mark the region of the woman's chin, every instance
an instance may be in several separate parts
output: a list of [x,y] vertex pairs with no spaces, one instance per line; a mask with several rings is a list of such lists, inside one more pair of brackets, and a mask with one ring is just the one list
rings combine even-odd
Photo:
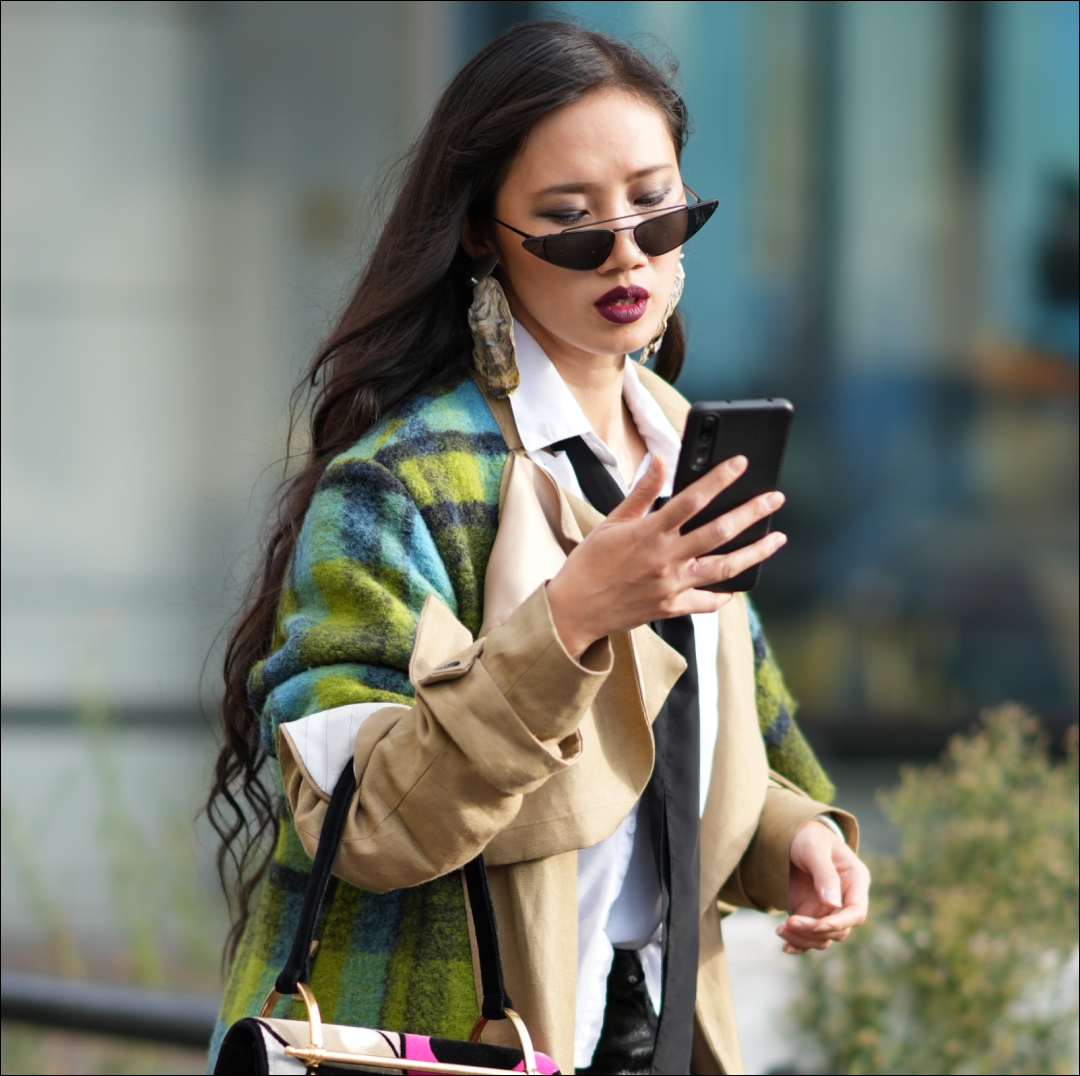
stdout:
[[604,334],[610,342],[609,346],[612,353],[627,354],[636,352],[647,345],[654,336],[659,326],[644,325],[640,322],[618,325],[610,323],[610,331]]

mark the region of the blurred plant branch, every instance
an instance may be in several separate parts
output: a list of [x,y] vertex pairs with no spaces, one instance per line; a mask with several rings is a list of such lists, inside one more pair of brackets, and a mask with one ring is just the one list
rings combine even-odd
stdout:
[[874,879],[869,922],[827,958],[806,960],[795,1018],[821,1054],[825,1073],[1074,1073],[1077,1042],[1078,832],[1078,765],[1076,725],[1067,734],[1065,759],[1055,762],[1037,720],[1017,705],[1007,704],[985,713],[980,731],[953,739],[938,765],[904,768],[899,787],[878,797],[901,837],[897,857],[870,857]]
[[5,796],[2,800],[2,832],[10,853],[21,886],[45,936],[50,955],[57,971],[62,975],[74,978],[86,977],[86,968],[64,917],[50,893],[44,877],[33,841],[29,838],[14,804]]

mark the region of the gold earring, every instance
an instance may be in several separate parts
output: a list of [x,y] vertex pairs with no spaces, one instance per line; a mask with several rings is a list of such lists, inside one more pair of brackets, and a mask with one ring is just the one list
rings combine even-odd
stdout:
[[498,260],[498,255],[491,255],[474,261],[470,271],[470,281],[473,285],[473,300],[468,311],[468,322],[473,338],[472,356],[475,367],[491,395],[498,399],[504,399],[516,390],[520,382],[516,359],[516,350],[513,334],[513,319],[502,287],[492,273]]
[[680,256],[672,292],[665,312],[657,333],[641,351],[639,357],[639,363],[644,364],[654,357],[660,350],[668,323],[674,312],[680,300],[683,291],[685,280],[685,274]]

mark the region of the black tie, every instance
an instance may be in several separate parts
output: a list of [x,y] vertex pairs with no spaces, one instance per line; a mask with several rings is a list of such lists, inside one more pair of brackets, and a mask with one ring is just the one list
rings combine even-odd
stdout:
[[[684,1074],[689,1072],[696,990],[699,942],[699,762],[700,746],[698,688],[693,625],[690,615],[655,621],[651,628],[685,658],[688,667],[673,687],[653,725],[655,748],[654,771],[645,792],[662,901],[663,941],[662,1006],[651,1073]],[[606,516],[625,498],[615,480],[579,435],[550,446],[567,454],[586,500]]]

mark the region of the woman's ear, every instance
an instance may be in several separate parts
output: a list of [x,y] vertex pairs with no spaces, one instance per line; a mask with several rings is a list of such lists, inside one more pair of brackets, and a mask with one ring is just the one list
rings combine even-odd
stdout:
[[485,255],[497,253],[495,245],[489,238],[479,236],[473,227],[470,220],[467,216],[462,223],[460,240],[462,246],[471,258],[475,260]]

